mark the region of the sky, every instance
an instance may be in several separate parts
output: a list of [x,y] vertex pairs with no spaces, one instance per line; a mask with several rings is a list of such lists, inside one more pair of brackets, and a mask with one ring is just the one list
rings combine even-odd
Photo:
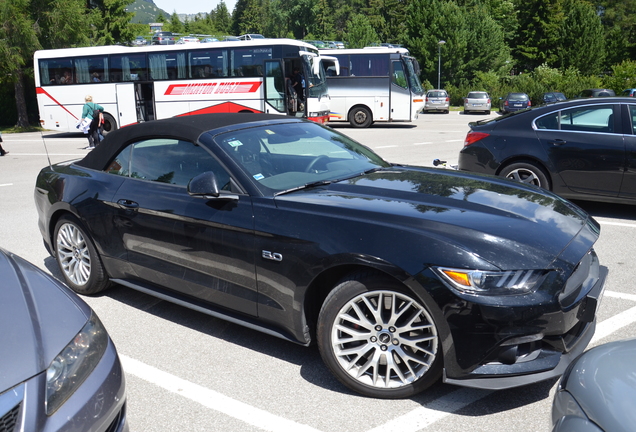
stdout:
[[[201,12],[209,12],[217,7],[219,0],[153,0],[156,6],[171,14],[176,11],[179,14],[195,14]],[[237,0],[225,0],[225,3],[231,15]]]

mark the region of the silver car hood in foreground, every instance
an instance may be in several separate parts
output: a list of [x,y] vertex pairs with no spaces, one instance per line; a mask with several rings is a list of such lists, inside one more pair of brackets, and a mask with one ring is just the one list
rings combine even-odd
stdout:
[[0,372],[0,393],[46,370],[51,362],[82,328],[90,317],[90,308],[81,299],[60,283],[23,259],[0,248],[0,274],[2,278],[0,282],[0,352],[3,362]]

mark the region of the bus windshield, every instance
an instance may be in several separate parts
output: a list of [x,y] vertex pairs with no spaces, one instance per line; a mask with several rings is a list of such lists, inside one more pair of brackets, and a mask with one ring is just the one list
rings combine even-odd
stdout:
[[[307,72],[307,77],[306,81],[308,88],[308,95],[312,98],[320,98],[327,95],[326,73],[319,57],[312,55],[303,55],[302,57],[305,63],[305,69]],[[318,74],[314,73],[317,68]]]
[[424,92],[420,81],[418,77],[419,65],[417,64],[417,60],[412,57],[405,56],[404,59],[406,63],[408,72],[407,75],[409,80],[409,84],[413,93],[418,94],[423,94]]

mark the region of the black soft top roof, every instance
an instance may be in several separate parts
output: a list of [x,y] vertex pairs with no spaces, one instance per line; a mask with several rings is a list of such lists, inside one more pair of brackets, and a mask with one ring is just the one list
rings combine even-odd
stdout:
[[109,133],[100,144],[83,159],[77,162],[76,165],[98,170],[104,169],[114,156],[130,143],[142,138],[176,138],[183,139],[193,142],[197,142],[200,135],[210,130],[229,127],[246,123],[279,120],[294,120],[294,117],[269,114],[251,113],[219,113],[215,114],[203,114],[177,117],[140,123],[122,128]]

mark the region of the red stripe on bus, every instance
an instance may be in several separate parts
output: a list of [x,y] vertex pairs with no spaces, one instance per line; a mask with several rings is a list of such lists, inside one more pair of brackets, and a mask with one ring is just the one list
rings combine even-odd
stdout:
[[196,95],[223,94],[252,93],[257,92],[263,82],[232,82],[218,83],[214,83],[203,83],[181,84],[175,84],[169,85],[164,95],[169,96]]
[[252,108],[231,102],[226,102],[182,114],[176,116],[182,116],[202,114],[217,113],[231,113],[248,112],[252,112],[256,113],[261,112]]
[[70,115],[77,120],[79,119],[74,115],[65,107],[54,98],[47,92],[43,89],[41,87],[37,87],[36,89],[36,93],[44,95],[51,99],[53,102],[63,109]]

